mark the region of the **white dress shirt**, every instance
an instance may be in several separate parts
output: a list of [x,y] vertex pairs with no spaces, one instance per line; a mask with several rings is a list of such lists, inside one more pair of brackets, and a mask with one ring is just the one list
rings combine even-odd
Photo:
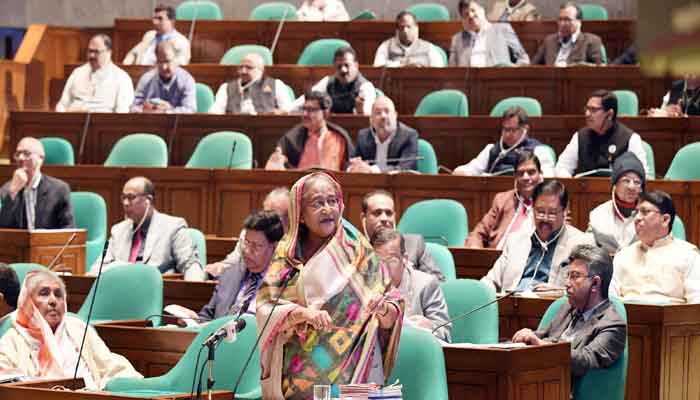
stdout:
[[580,33],[580,30],[579,30],[572,34],[570,38],[567,42],[563,42],[561,38],[559,39],[560,43],[560,48],[557,55],[554,66],[559,67],[566,67],[568,64],[568,58],[575,45]]
[[[368,80],[359,87],[359,94],[364,100],[363,109],[360,113],[366,115],[371,115],[372,107],[376,98],[375,86]],[[311,89],[313,91],[318,91],[327,94],[327,87],[330,76],[326,76],[314,85]],[[305,96],[303,95],[295,100],[292,104],[290,111],[300,113],[305,101]],[[360,114],[359,110],[355,110],[355,114]]]
[[[288,111],[290,108],[294,99],[290,97],[287,87],[281,80],[275,78],[275,99],[277,104],[277,108],[281,110]],[[208,111],[211,114],[223,114],[226,112],[226,108],[228,101],[228,83],[223,83],[219,88],[216,94],[214,102]],[[251,112],[243,112],[244,108],[243,106],[241,107],[242,113],[249,114],[258,114],[253,105],[250,101]],[[246,100],[242,98],[241,104],[246,103]]]
[[477,33],[473,32],[470,32],[474,41],[471,52],[470,67],[487,67],[487,58],[486,37],[485,30],[489,27],[486,26]]
[[134,90],[132,80],[126,72],[110,62],[101,68],[93,72],[88,63],[81,65],[72,72],[66,83],[60,100],[56,106],[56,111],[60,112],[71,111],[110,112],[127,113],[134,99]]
[[[477,156],[468,163],[458,167],[454,170],[454,174],[461,175],[471,175],[476,176],[483,175],[487,173],[490,151],[494,145],[493,143],[487,145]],[[540,161],[543,177],[554,177],[554,161],[548,148],[544,146],[535,146],[534,153]]]

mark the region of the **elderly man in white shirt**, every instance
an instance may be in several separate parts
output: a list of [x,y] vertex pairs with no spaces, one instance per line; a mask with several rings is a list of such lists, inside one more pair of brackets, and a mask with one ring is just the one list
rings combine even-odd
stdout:
[[392,67],[414,66],[419,67],[445,67],[445,61],[435,45],[429,42],[419,38],[419,28],[414,14],[409,11],[404,10],[399,13],[396,18],[396,35],[393,37],[382,42],[376,52],[374,62],[374,67],[379,67],[383,66]]
[[297,19],[301,21],[349,21],[350,19],[349,15],[345,8],[344,3],[340,0],[304,0],[297,12]]
[[75,111],[110,112],[127,113],[134,98],[134,91],[132,81],[127,73],[112,63],[111,58],[111,51],[112,45],[110,37],[104,34],[99,34],[92,37],[88,44],[87,56],[88,62],[78,67],[72,72],[65,85],[61,98],[56,106],[56,112]]

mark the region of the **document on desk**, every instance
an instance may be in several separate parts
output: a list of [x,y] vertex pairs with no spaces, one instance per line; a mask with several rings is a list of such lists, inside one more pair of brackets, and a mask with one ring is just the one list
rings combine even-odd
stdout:
[[526,343],[497,343],[485,344],[463,343],[444,343],[443,341],[442,345],[443,347],[452,348],[457,348],[480,349],[489,349],[487,348],[496,349],[508,349],[526,347]]

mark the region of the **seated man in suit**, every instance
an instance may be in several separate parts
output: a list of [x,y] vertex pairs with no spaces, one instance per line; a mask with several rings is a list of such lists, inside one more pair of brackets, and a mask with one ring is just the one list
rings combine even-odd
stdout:
[[156,45],[162,42],[167,41],[173,43],[174,53],[174,58],[178,65],[188,65],[191,55],[189,40],[175,29],[176,13],[174,7],[162,5],[157,5],[154,9],[154,13],[152,19],[154,29],[146,32],[141,41],[128,52],[122,63],[126,65],[152,65],[156,64]]
[[601,38],[594,34],[581,32],[582,18],[582,12],[579,6],[573,2],[567,2],[560,7],[558,23],[558,33],[551,34],[546,36],[533,59],[532,64],[552,65],[562,67],[583,63],[596,64],[603,64]]
[[481,67],[489,67],[512,64],[525,65],[530,64],[530,59],[509,23],[491,23],[486,20],[484,7],[474,0],[460,0],[458,4],[459,15],[462,19],[463,31],[456,33],[451,40],[449,60],[449,66]]
[[211,114],[222,114],[226,113],[241,114],[280,113],[289,109],[293,100],[289,94],[287,87],[281,80],[272,78],[264,75],[265,67],[263,57],[256,53],[248,53],[242,58],[237,70],[237,77],[221,85],[217,91],[215,101],[208,111]]
[[[184,274],[185,280],[202,281],[205,277],[198,258],[198,253],[187,231],[187,222],[183,219],[158,212],[154,205],[156,192],[153,183],[145,177],[135,177],[125,183],[121,197],[125,220],[112,227],[107,251],[104,259],[103,270],[113,266],[128,263],[141,263],[151,265],[159,269],[161,273],[173,272]],[[96,275],[100,262],[99,258],[92,267],[90,273]]]
[[539,291],[563,290],[566,272],[565,264],[573,248],[580,244],[589,243],[589,238],[576,228],[565,223],[565,214],[568,204],[568,193],[564,185],[554,179],[539,184],[534,190],[532,197],[533,201],[534,231],[519,232],[508,239],[501,255],[487,274],[480,280],[497,291],[519,290],[526,291],[530,290]]
[[393,101],[387,97],[378,97],[374,104],[370,118],[371,127],[362,129],[358,133],[357,147],[348,167],[348,172],[377,173],[405,170],[415,170],[417,166],[417,149],[418,131],[402,123],[397,121],[397,114]]
[[[362,202],[362,211],[361,215],[363,231],[366,237],[371,238],[380,229],[385,228],[396,229],[396,216],[393,198],[391,194],[383,190],[376,190],[365,195]],[[413,234],[402,234],[404,254],[409,265],[416,269],[434,276],[440,281],[446,281],[442,273],[439,266],[426,249],[425,241],[421,235]]]
[[381,43],[375,54],[374,66],[379,67],[383,66],[392,67],[414,66],[415,67],[444,67],[445,63],[443,57],[434,44],[419,38],[419,28],[414,14],[409,11],[404,10],[399,13],[396,18],[396,34],[393,38],[388,39]]
[[540,20],[540,15],[535,6],[530,1],[524,0],[500,0],[495,2],[494,2],[488,16],[488,20],[496,22],[527,21]]
[[350,154],[355,153],[351,138],[345,129],[326,120],[330,114],[332,102],[328,94],[312,90],[304,95],[304,105],[302,109],[302,123],[294,127],[279,140],[277,147],[266,163],[265,169],[270,170],[301,169],[316,167],[337,171],[346,169]]
[[535,187],[543,181],[542,173],[538,157],[528,150],[518,151],[518,158],[515,175],[515,188],[495,195],[491,208],[469,234],[465,246],[472,248],[490,248],[503,249],[505,243],[517,233],[522,232],[531,232],[533,228],[533,202],[532,197]]
[[[448,308],[438,280],[432,275],[406,266],[407,261],[405,255],[405,243],[401,234],[391,228],[381,228],[371,236],[371,244],[378,255],[388,269],[392,287],[398,289],[402,297],[406,302],[404,313],[405,321],[412,325],[431,331],[441,324],[449,321]],[[446,342],[451,342],[451,324],[447,324],[434,332],[435,336]]]
[[626,301],[660,303],[700,303],[700,254],[696,246],[673,236],[672,228],[676,213],[672,198],[665,192],[654,190],[640,194],[636,209],[633,213],[636,233],[639,240],[620,250],[614,258],[614,272],[611,292]]
[[20,284],[16,272],[5,263],[0,263],[0,328],[1,328],[6,316],[13,312],[17,307],[17,302],[20,289]]
[[627,324],[618,313],[615,306],[607,297],[613,271],[612,261],[606,251],[591,245],[582,245],[573,249],[566,278],[567,302],[563,303],[550,323],[540,330],[534,331],[526,328],[515,333],[511,341],[535,345],[557,342],[571,342],[571,371],[573,384],[592,369],[608,368],[616,362],[624,352],[627,335]]
[[468,163],[455,168],[453,175],[468,175],[511,174],[515,169],[515,165],[518,158],[516,150],[525,150],[532,151],[538,158],[545,177],[550,177],[554,175],[554,162],[549,149],[536,139],[532,138],[528,135],[530,128],[527,112],[520,106],[509,107],[504,113],[501,122],[500,140],[495,143],[489,144],[473,159]]
[[63,229],[74,228],[74,219],[70,196],[70,187],[63,181],[41,173],[41,169],[45,156],[44,149],[40,141],[32,137],[24,137],[18,144],[13,157],[17,167],[11,180],[3,185],[0,189],[0,228],[25,229],[31,230],[38,229]]

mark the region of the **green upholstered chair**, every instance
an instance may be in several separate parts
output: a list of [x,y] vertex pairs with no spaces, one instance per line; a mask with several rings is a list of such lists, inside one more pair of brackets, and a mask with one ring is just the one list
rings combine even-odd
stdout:
[[417,155],[423,159],[417,160],[417,171],[426,174],[438,174],[438,166],[437,157],[434,149],[431,144],[427,140],[423,139],[418,139],[417,148]]
[[206,113],[213,104],[215,100],[214,94],[211,88],[207,84],[196,82],[196,93],[197,113]]
[[135,133],[123,137],[117,141],[110,152],[104,166],[111,166],[167,167],[168,161],[168,152],[166,143],[162,138],[156,135],[145,133]]
[[416,202],[406,209],[401,218],[398,225],[398,231],[404,234],[421,234],[427,242],[436,243],[451,246],[463,246],[468,233],[468,218],[467,211],[461,203],[450,199],[433,199]]
[[319,39],[312,42],[305,47],[297,62],[298,65],[334,65],[334,54],[337,49],[343,47],[349,47],[350,43],[342,39],[332,38],[328,38],[326,39]]
[[632,91],[628,90],[615,90],[612,92],[616,95],[618,102],[618,117],[627,116],[638,116],[638,97],[636,93]]
[[259,54],[263,59],[265,65],[273,65],[273,56],[269,48],[261,45],[251,44],[246,45],[238,45],[230,48],[220,60],[220,64],[225,65],[239,65],[243,57],[248,54],[253,53]]
[[[145,319],[150,316],[162,314],[163,305],[163,282],[161,274],[156,267],[143,264],[125,264],[113,266],[102,272],[91,317],[91,323],[96,323],[102,321]],[[78,312],[81,319],[86,320],[92,299],[95,295],[95,284],[92,288]],[[160,325],[160,317],[153,318],[155,327]]]
[[221,8],[216,2],[207,0],[198,0],[190,1],[189,0],[183,2],[176,7],[176,20],[223,20],[223,14]]
[[546,144],[541,144],[540,146],[547,148],[547,150],[550,154],[551,157],[554,163],[556,164],[557,160],[557,155],[554,149],[550,145]]
[[[196,373],[202,369],[202,365],[207,362],[207,349],[203,350],[198,365],[195,365],[202,343],[214,332],[234,318],[230,316],[217,319],[203,326],[182,357],[172,369],[162,376],[141,379],[135,378],[115,378],[107,383],[105,390],[116,394],[140,397],[150,397],[189,393]],[[246,326],[242,331],[237,334],[237,339],[231,343],[224,341],[216,348],[213,376],[215,380],[214,390],[232,390],[238,377],[241,372],[246,359],[256,340],[256,322],[254,316],[244,315]],[[261,387],[259,382],[260,370],[259,352],[256,350],[242,379],[235,398],[248,399],[258,399],[262,397]],[[206,389],[206,369],[202,376],[202,387]]]
[[519,106],[524,109],[529,117],[537,117],[542,116],[542,108],[540,103],[537,99],[530,97],[521,97],[517,96],[500,100],[492,109],[490,113],[490,117],[502,117],[507,109],[514,106]]
[[292,98],[292,100],[296,99],[296,96],[292,87],[286,84],[285,85],[286,89],[291,100]]
[[447,66],[448,64],[448,56],[444,49],[442,47],[435,45],[433,45],[434,47],[440,54],[443,61],[443,66]]
[[645,141],[641,141],[643,146],[646,154],[646,161],[649,172],[649,179],[655,179],[656,175],[655,162],[655,158],[653,149],[649,143]]
[[285,21],[292,21],[297,19],[297,9],[293,4],[285,2],[266,2],[268,3],[263,3],[255,7],[250,13],[249,20],[282,20],[283,17]]
[[607,51],[604,45],[601,44],[601,55],[602,63],[604,64],[608,64],[608,60]]
[[197,250],[199,262],[203,268],[207,263],[207,255],[206,240],[204,234],[200,230],[193,228],[187,228],[187,232],[191,239],[194,246]]
[[71,192],[71,201],[73,208],[76,228],[86,229],[87,233],[86,243],[85,270],[89,271],[91,267],[101,256],[107,236],[107,211],[106,204],[102,196],[96,193],[88,192]]
[[396,363],[388,382],[394,382],[398,379],[402,385],[403,400],[448,400],[447,382],[443,350],[436,338],[427,331],[404,325],[402,329]]
[[454,257],[447,247],[436,243],[426,243],[426,251],[431,255],[438,265],[447,282],[449,281],[457,279]]
[[417,3],[409,6],[406,10],[414,14],[418,22],[426,22],[449,21],[450,18],[448,9],[445,5],[437,3]]
[[39,270],[47,270],[47,267],[40,264],[32,263],[13,263],[9,265],[16,273],[21,287],[26,276],[30,271]]
[[579,4],[582,12],[582,20],[608,20],[609,18],[607,9],[604,6],[596,4]]
[[681,218],[677,215],[676,215],[674,219],[674,223],[673,223],[671,232],[674,237],[678,239],[686,240],[686,233],[684,224]]
[[[627,373],[628,359],[628,340],[625,345],[625,349],[621,357],[609,367],[605,369],[597,369],[589,370],[572,388],[572,398],[579,400],[623,400],[624,398]],[[554,317],[563,303],[568,301],[566,295],[557,300],[549,306],[541,320],[538,329],[544,328]],[[623,320],[627,321],[627,316],[624,304],[619,299],[611,297],[610,300],[616,308]]]
[[700,180],[700,142],[695,142],[683,146],[675,155],[667,172],[666,171],[665,179],[670,180]]
[[[248,137],[243,133],[230,131],[221,131],[209,134],[200,140],[195,149],[192,155],[186,164],[186,168],[213,168],[236,169],[252,169],[253,157],[252,143]],[[233,147],[235,141],[235,150]]]
[[447,89],[432,92],[422,98],[415,112],[415,116],[436,115],[445,115],[466,117],[469,116],[468,100],[465,94],[459,90]]
[[72,145],[66,139],[57,137],[46,137],[39,139],[44,149],[45,153],[44,165],[62,165],[71,166],[75,164],[74,153]]
[[[493,290],[480,281],[471,279],[456,279],[440,284],[448,307],[449,318],[452,318],[495,300],[496,296]],[[498,305],[496,303],[476,312],[470,316],[453,322],[451,333],[453,343],[477,343],[481,344],[498,342]]]
[[366,20],[375,20],[377,19],[377,15],[371,10],[367,9],[365,9],[352,19],[353,21]]

